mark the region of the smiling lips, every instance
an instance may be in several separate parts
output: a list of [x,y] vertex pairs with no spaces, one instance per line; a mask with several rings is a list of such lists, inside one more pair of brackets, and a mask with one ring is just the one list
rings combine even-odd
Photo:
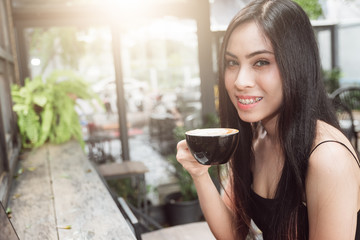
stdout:
[[262,97],[239,97],[237,98],[238,100],[238,106],[243,109],[247,109],[251,108],[255,104],[263,99]]
[[246,105],[253,104],[260,101],[261,99],[262,101],[262,97],[256,97],[252,98],[238,98],[238,100],[241,104]]

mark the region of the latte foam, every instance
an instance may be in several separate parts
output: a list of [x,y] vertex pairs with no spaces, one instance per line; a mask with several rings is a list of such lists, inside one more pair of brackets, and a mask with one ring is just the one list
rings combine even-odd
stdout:
[[237,129],[223,128],[208,128],[204,129],[199,129],[191,130],[186,132],[187,135],[196,136],[217,136],[233,134],[237,133],[238,131]]

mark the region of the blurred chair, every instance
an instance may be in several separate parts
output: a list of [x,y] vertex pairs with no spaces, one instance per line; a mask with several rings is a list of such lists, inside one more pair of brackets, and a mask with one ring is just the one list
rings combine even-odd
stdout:
[[88,157],[96,166],[98,173],[106,180],[115,180],[127,178],[130,178],[139,192],[139,195],[137,199],[137,207],[146,214],[148,210],[147,203],[147,193],[145,175],[149,170],[142,161],[131,161],[126,159],[120,162],[115,160],[116,158],[111,150],[111,141],[119,138],[117,134],[117,128],[109,128],[98,127],[94,125],[89,126],[89,136],[86,140],[88,151]]
[[351,86],[353,87],[346,87],[340,88],[334,91],[330,96],[332,100],[334,106],[339,120],[340,126],[343,130],[344,134],[348,137],[356,149],[358,151],[358,134],[360,131],[360,87]]
[[147,211],[141,208],[133,206],[130,202],[126,201],[123,197],[118,196],[109,186],[106,179],[114,179],[133,176],[143,176],[148,170],[143,164],[142,162],[130,161],[125,161],[121,163],[98,164],[92,160],[92,164],[111,195],[130,228],[133,232],[137,240],[166,240],[170,239],[179,240],[186,239],[209,240],[215,240],[206,222],[198,222],[174,226],[172,227],[163,227],[162,225],[149,215]]
[[137,161],[125,161],[121,162],[117,162],[111,163],[99,164],[97,168],[100,175],[106,180],[110,180],[128,178],[132,178],[136,181],[135,184],[138,188],[139,192],[139,196],[137,199],[137,208],[146,214],[148,213],[147,194],[146,184],[145,177],[145,173],[149,171],[147,167],[145,166],[143,162]]
[[95,169],[98,173],[103,183],[112,197],[119,210],[122,214],[128,225],[134,234],[137,240],[142,240],[141,234],[155,230],[158,230],[162,228],[162,226],[149,216],[145,212],[138,208],[125,201],[125,199],[117,195],[109,186],[103,174],[104,169],[99,169],[99,165],[93,162],[92,163]]

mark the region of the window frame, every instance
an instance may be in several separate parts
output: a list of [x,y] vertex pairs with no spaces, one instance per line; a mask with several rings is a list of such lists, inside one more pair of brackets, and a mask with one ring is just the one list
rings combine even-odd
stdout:
[[6,0],[0,2],[0,10],[1,14],[0,21],[0,82],[3,88],[2,94],[0,96],[0,201],[6,206],[8,202],[13,178],[16,170],[17,162],[21,147],[21,144],[17,128],[16,117],[12,109],[11,88],[11,84],[15,84],[17,82],[16,71],[18,70],[14,56],[14,51],[15,47],[14,43],[12,23],[10,1]]

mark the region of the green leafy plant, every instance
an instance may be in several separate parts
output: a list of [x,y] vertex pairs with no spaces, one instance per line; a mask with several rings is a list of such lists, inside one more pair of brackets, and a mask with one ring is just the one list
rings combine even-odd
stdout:
[[323,12],[320,4],[318,0],[295,0],[304,10],[306,12],[310,19],[317,19],[323,15]]
[[39,76],[31,80],[26,78],[24,86],[12,85],[11,92],[14,104],[13,109],[16,113],[18,118],[18,125],[24,149],[25,148],[35,148],[40,146],[47,142],[58,144],[68,141],[72,138],[77,139],[84,147],[84,142],[82,136],[82,131],[78,114],[75,109],[76,104],[76,98],[90,100],[97,97],[91,90],[88,84],[80,77],[70,71],[54,71],[45,81]]
[[114,190],[115,191],[117,195],[122,197],[128,202],[135,206],[137,205],[137,201],[141,196],[141,192],[139,191],[139,187],[135,187],[133,179],[129,178],[125,178],[123,179],[115,179],[107,180],[107,182],[110,188]]
[[340,87],[339,79],[340,79],[342,74],[340,68],[333,68],[335,69],[328,70],[324,70],[323,73],[324,82],[326,90],[329,93],[331,93]]
[[175,154],[172,154],[167,157],[167,160],[171,163],[174,168],[175,169],[173,173],[176,178],[178,179],[178,183],[180,188],[180,191],[182,196],[181,200],[184,201],[188,201],[197,199],[197,192],[195,186],[191,177],[189,173],[183,168],[181,164],[177,162]]

